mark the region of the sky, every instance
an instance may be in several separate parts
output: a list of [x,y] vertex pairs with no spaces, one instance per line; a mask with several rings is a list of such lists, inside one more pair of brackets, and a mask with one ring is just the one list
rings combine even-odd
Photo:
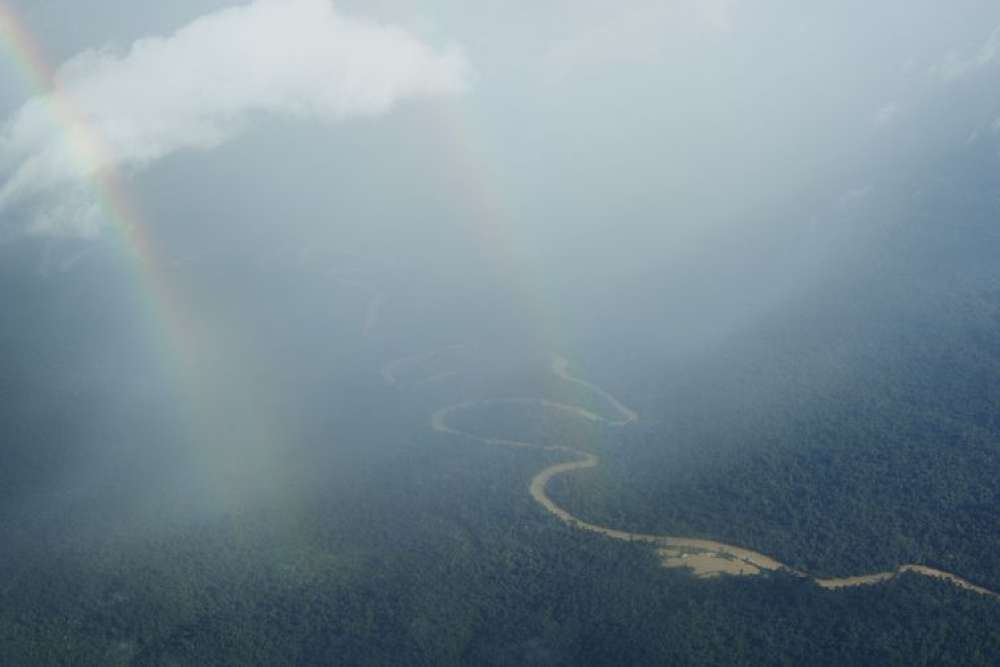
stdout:
[[606,1],[484,2],[474,11],[459,1],[189,0],[140,7],[99,0],[82,5],[56,0],[5,0],[46,66],[32,73],[9,36],[0,66],[0,238],[11,253],[30,256],[39,274],[80,270],[90,247],[121,240],[138,221],[159,263],[169,268],[214,253],[294,254],[322,248],[381,264],[435,266],[459,282],[484,269],[510,288],[536,319],[564,332],[582,328],[577,311],[621,308],[620,292],[644,280],[659,287],[654,299],[720,333],[800,293],[876,243],[877,230],[906,217],[885,215],[873,225],[865,212],[901,196],[900,179],[956,146],[996,152],[1000,136],[1000,98],[991,84],[1000,68],[1000,9],[988,2],[843,2],[815,8],[784,0],[689,0],[622,4]]
[[[75,267],[81,238],[100,243],[121,233],[122,217],[135,217],[157,237],[168,263],[223,246],[325,246],[390,262],[411,261],[456,267],[485,266],[533,295],[539,310],[566,301],[566,290],[591,294],[603,285],[675,266],[670,282],[696,292],[732,265],[765,266],[778,251],[790,260],[760,282],[771,299],[786,298],[872,238],[846,221],[860,204],[884,192],[887,181],[949,146],[982,145],[994,151],[1000,135],[1000,106],[990,84],[1000,67],[1000,10],[986,1],[850,3],[808,8],[783,0],[679,0],[675,2],[486,2],[472,12],[464,2],[261,0],[241,3],[189,0],[135,8],[104,0],[86,3],[6,1],[49,69],[31,74],[11,40],[0,63],[0,171],[0,235],[8,245],[49,239],[38,265]],[[129,201],[130,213],[108,209],[109,187]],[[60,243],[71,248],[52,260]]]
[[1,88],[6,120],[2,153],[6,184],[0,197],[8,230],[19,227],[54,234],[90,234],[102,224],[77,184],[108,161],[135,180],[175,153],[196,169],[200,158],[277,118],[307,124],[317,134],[349,133],[351,116],[390,116],[400,102],[429,97],[429,104],[453,105],[453,125],[462,124],[464,148],[474,153],[506,206],[527,210],[532,226],[552,207],[578,218],[629,214],[642,201],[658,214],[690,218],[689,207],[700,208],[705,218],[733,215],[712,193],[722,188],[744,207],[762,205],[813,179],[824,179],[873,142],[883,141],[929,98],[946,96],[965,79],[988,75],[998,57],[1000,11],[984,3],[881,3],[876,9],[859,2],[805,10],[794,3],[723,0],[630,3],[626,9],[609,2],[488,3],[471,13],[462,3],[267,1],[238,4],[187,0],[156,8],[123,9],[118,2],[93,2],[83,8],[49,0],[9,4],[57,71],[60,88],[87,127],[107,146],[103,158],[77,160],[43,99],[21,79],[8,51]]
[[[161,8],[122,9],[117,3],[90,2],[84,10],[52,1],[10,4],[39,43],[46,60],[63,67],[60,75],[69,96],[111,146],[117,162],[148,164],[175,150],[218,146],[218,118],[255,112],[300,117],[386,111],[348,107],[361,103],[328,77],[348,59],[371,68],[356,75],[376,88],[390,84],[377,78],[393,65],[407,68],[399,97],[424,93],[463,97],[483,115],[485,140],[503,145],[512,127],[534,139],[539,131],[588,132],[578,150],[616,139],[618,154],[630,148],[637,160],[644,151],[627,141],[641,133],[654,134],[674,148],[675,156],[659,156],[671,172],[710,160],[744,166],[740,151],[753,151],[765,158],[790,147],[807,129],[814,142],[794,148],[809,165],[828,157],[823,139],[841,141],[849,132],[863,140],[879,127],[900,121],[916,97],[945,93],[948,85],[990,67],[996,57],[1000,12],[981,2],[976,12],[954,5],[944,10],[931,3],[881,3],[875,10],[860,3],[841,3],[835,8],[803,9],[790,2],[743,3],[723,0],[630,4],[627,10],[608,2],[487,3],[481,12],[467,12],[461,3],[376,2],[372,3],[258,2],[240,5],[186,0]],[[3,89],[8,125],[6,154],[51,149],[23,126],[41,122],[11,66],[9,53]],[[423,56],[449,60],[443,73],[419,62]],[[324,26],[323,18],[350,21],[339,34],[336,25]],[[201,87],[226,80],[209,98]],[[153,107],[172,122],[147,117]],[[405,48],[428,50],[414,58]],[[78,10],[81,21],[66,16]],[[150,127],[134,127],[140,118]],[[553,128],[553,115],[564,121]]]

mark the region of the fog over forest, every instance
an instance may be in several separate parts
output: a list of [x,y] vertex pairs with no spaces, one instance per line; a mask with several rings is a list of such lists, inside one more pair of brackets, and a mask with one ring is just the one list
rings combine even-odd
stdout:
[[[1000,490],[1000,226],[1000,6],[980,0],[801,3],[779,0],[464,2],[389,0],[188,0],[127,6],[110,0],[0,0],[0,384],[0,662],[7,664],[704,664],[941,662],[992,664],[1000,660]],[[670,539],[720,541],[693,553],[758,569],[764,554],[778,564],[758,576],[699,577],[696,566],[670,566]],[[876,586],[823,587],[824,580],[892,572]],[[918,568],[955,575],[957,587]]]

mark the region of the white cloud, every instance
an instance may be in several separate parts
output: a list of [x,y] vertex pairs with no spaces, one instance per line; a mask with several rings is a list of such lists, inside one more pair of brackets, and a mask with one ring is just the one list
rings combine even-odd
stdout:
[[174,152],[189,149],[211,149],[238,134],[258,113],[329,120],[384,113],[399,101],[408,97],[459,93],[468,86],[471,69],[456,48],[437,50],[401,29],[339,14],[328,0],[256,0],[250,4],[213,13],[197,19],[169,37],[140,39],[125,53],[97,49],[81,53],[60,67],[55,78],[63,101],[101,141],[103,149],[95,153],[75,134],[66,131],[65,115],[51,96],[33,98],[11,117],[0,139],[0,174],[7,182],[0,191],[0,213],[19,212],[37,232],[93,233],[101,223],[94,193],[87,187],[86,178],[108,167],[139,169]]
[[966,58],[955,52],[949,53],[943,62],[933,67],[932,74],[945,81],[951,81],[961,78],[974,71],[993,63],[1000,54],[1000,25],[989,36],[986,41],[973,56]]

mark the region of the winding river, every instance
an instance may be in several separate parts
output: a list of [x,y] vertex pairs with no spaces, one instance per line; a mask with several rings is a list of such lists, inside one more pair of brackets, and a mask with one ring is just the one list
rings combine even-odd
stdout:
[[[600,461],[595,455],[567,445],[543,445],[532,442],[479,435],[453,426],[450,420],[456,414],[466,410],[505,404],[538,406],[549,410],[561,412],[592,422],[598,422],[610,427],[623,427],[639,420],[639,415],[605,390],[570,373],[568,360],[556,356],[550,366],[551,372],[565,382],[584,388],[603,399],[616,412],[613,417],[603,416],[583,407],[535,397],[496,398],[465,401],[440,408],[431,415],[431,428],[436,432],[475,441],[487,445],[539,449],[564,453],[571,459],[551,465],[535,474],[529,485],[530,496],[546,511],[561,521],[575,528],[618,540],[647,543],[656,547],[665,567],[690,569],[697,577],[712,577],[724,574],[750,576],[763,572],[781,570],[810,579],[825,590],[883,583],[907,572],[939,579],[962,589],[999,599],[1000,594],[972,583],[954,574],[919,564],[904,564],[890,571],[840,578],[818,578],[790,567],[764,554],[745,548],[714,541],[689,537],[629,532],[584,521],[556,503],[547,493],[548,483],[557,476],[595,467]],[[390,362],[382,368],[382,376],[388,384],[399,384],[398,373],[405,367],[435,358],[461,346],[451,347]],[[455,371],[430,376],[431,381],[453,376]],[[423,384],[429,380],[425,379],[414,384]]]

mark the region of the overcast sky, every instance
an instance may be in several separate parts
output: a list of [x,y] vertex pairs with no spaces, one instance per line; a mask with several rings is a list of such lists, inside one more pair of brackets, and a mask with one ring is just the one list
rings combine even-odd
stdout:
[[[0,107],[4,112],[0,213],[4,234],[100,236],[108,220],[94,196],[94,173],[111,165],[123,173],[126,187],[157,226],[173,225],[198,200],[214,215],[224,218],[234,190],[282,188],[285,210],[353,210],[357,227],[401,214],[383,200],[403,201],[410,226],[422,218],[479,217],[500,230],[516,254],[578,252],[581,259],[625,246],[629,253],[680,247],[728,225],[756,224],[804,192],[821,187],[832,201],[873,191],[872,165],[884,151],[944,141],[996,142],[1000,134],[1000,112],[990,91],[1000,69],[1000,8],[991,2],[837,2],[818,7],[790,1],[692,0],[621,3],[604,1],[484,2],[473,10],[464,2],[269,0],[239,3],[211,0],[129,5],[113,1],[7,0],[56,69],[61,104],[77,119],[75,126],[21,76],[9,47],[0,67]],[[408,239],[415,231],[389,225],[382,232]],[[407,160],[435,169],[399,171]],[[961,108],[948,109],[948,99],[964,95]]]

